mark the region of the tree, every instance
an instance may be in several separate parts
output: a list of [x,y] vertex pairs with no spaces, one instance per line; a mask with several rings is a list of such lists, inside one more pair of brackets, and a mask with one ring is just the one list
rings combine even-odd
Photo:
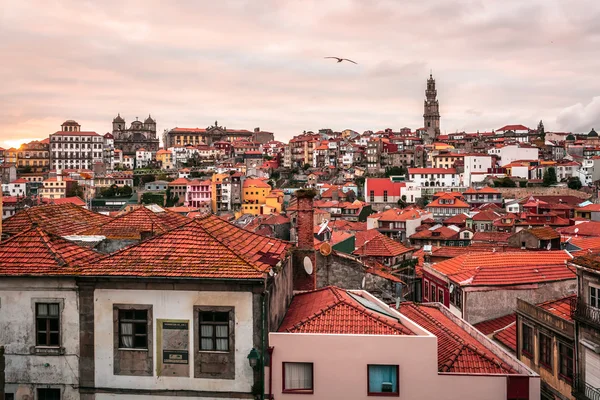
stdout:
[[567,184],[570,189],[579,190],[581,189],[582,185],[581,181],[579,177],[570,177]]
[[544,126],[542,120],[540,120],[540,121],[537,128],[537,132],[541,139],[544,140],[545,140],[545,131]]
[[155,193],[147,192],[142,195],[141,202],[143,204],[156,204],[160,206],[164,206],[164,195],[161,193]]
[[310,168],[311,168],[310,164],[306,163],[303,165],[303,168],[305,171],[309,169]]
[[394,167],[390,167],[386,168],[385,175],[385,177],[396,176],[403,175],[407,172],[406,171],[402,166],[392,166]]
[[168,187],[166,191],[166,201],[165,206],[167,207],[171,207],[175,206],[178,202],[179,201],[179,197],[175,194],[172,192],[170,187]]
[[276,181],[280,179],[280,172],[276,171],[273,171],[271,174],[271,178]]
[[117,192],[118,196],[122,196],[127,197],[131,196],[133,192],[133,190],[130,186],[126,185],[123,186],[117,189]]
[[520,188],[524,188],[527,187],[527,182],[526,180],[523,180],[519,181],[519,186]]
[[401,197],[402,198],[398,200],[398,204],[401,208],[405,208],[407,206],[406,201],[406,195],[402,195]]
[[544,172],[543,177],[543,186],[547,187],[553,185],[557,183],[557,180],[556,171],[554,167],[550,167]]
[[69,188],[66,192],[66,197],[78,197],[83,198],[84,194],[83,192],[83,188],[79,186],[78,182],[74,182]]
[[517,185],[513,180],[508,177],[504,177],[504,178],[494,180],[494,186],[497,187],[517,187]]

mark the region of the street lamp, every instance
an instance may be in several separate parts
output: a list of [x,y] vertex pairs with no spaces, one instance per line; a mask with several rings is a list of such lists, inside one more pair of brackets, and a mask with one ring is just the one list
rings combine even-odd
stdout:
[[254,348],[253,347],[247,357],[250,365],[254,370],[257,367],[260,360],[260,355],[258,351]]

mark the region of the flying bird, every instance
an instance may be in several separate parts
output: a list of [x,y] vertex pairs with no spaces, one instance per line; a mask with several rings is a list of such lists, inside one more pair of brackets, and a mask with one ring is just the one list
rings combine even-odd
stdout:
[[348,61],[352,63],[357,64],[355,61],[349,59],[336,57],[325,57],[323,58],[330,59],[336,59],[338,63],[341,63],[343,61]]

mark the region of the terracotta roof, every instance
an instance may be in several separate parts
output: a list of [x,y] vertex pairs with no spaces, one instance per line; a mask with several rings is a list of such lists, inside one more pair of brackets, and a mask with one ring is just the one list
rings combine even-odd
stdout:
[[67,240],[46,231],[38,227],[33,227],[0,243],[0,275],[23,276],[50,275],[72,275],[77,273],[77,267],[87,263],[94,262],[100,258],[99,254],[87,248],[79,246]]
[[572,295],[557,299],[537,304],[537,306],[569,322],[573,322],[573,319],[571,317],[571,304],[573,300],[577,298],[577,295]]
[[375,218],[381,221],[403,221],[412,220],[420,218],[425,214],[431,215],[424,210],[416,207],[404,208],[406,209],[393,208],[371,215],[367,218]]
[[389,179],[391,178],[367,178],[365,182],[365,186],[369,192],[373,191],[375,196],[383,196],[385,190],[388,192],[388,196],[397,197],[401,196],[401,189],[407,185],[403,182],[394,182]]
[[484,334],[487,335],[491,334],[501,329],[505,328],[512,323],[516,322],[516,313],[512,313],[504,316],[489,320],[478,323],[473,325],[474,327]]
[[566,227],[561,227],[556,230],[562,235],[583,236],[589,236],[600,237],[600,221],[587,221],[574,225]]
[[248,188],[252,187],[261,188],[267,188],[271,189],[271,186],[264,181],[259,179],[246,179],[243,184],[243,188]]
[[[391,312],[386,312],[385,306],[380,306],[383,312],[379,312],[366,307],[354,298],[348,291],[331,286],[295,295],[290,305],[278,332],[303,333],[344,334],[408,335],[415,334],[404,326],[400,322]],[[354,296],[362,296],[357,291]],[[365,300],[372,301],[366,297]]]
[[143,232],[152,232],[155,234],[162,234],[189,222],[188,218],[172,211],[154,212],[144,206],[142,206],[124,214],[101,226],[82,232],[83,235],[100,235],[105,236],[110,239],[129,239],[140,240]]
[[181,177],[183,178],[178,178],[172,181],[167,185],[169,186],[187,186],[187,185],[190,181],[189,179],[185,178]]
[[237,227],[212,215],[205,215],[192,220],[187,224],[133,246],[128,247],[106,257],[98,262],[83,269],[81,274],[95,276],[124,276],[171,277],[218,279],[262,279],[266,271],[285,257],[290,244],[276,239],[260,236]]
[[33,207],[25,209],[6,219],[2,223],[3,232],[12,235],[19,233],[32,227],[34,223],[48,232],[63,236],[78,234],[93,227],[97,227],[109,222],[113,219],[107,216],[89,211],[72,203],[66,203],[64,204],[52,204]]
[[52,136],[100,136],[98,133],[89,131],[58,131],[53,134],[49,135]]
[[410,302],[400,304],[400,312],[436,336],[438,340],[438,372],[481,374],[512,374],[516,372],[513,368],[503,362],[483,344],[438,309],[436,305],[418,305]]
[[438,239],[451,239],[458,238],[458,232],[448,227],[444,226],[440,226],[440,227],[432,230],[430,229],[424,229],[417,232],[410,236],[409,239],[427,239],[431,238]]
[[443,223],[445,225],[454,225],[452,224],[461,225],[465,225],[468,217],[468,215],[464,213],[460,213],[460,214],[455,215],[444,220]]
[[[453,196],[448,195],[446,196],[442,196],[430,202],[426,207],[427,209],[435,207],[440,208],[438,207],[445,208],[461,208],[470,209],[470,205],[464,201],[460,199]],[[440,201],[441,200],[449,201],[447,200],[452,199],[453,201],[451,204],[447,203],[442,204]]]
[[593,203],[585,206],[574,209],[577,211],[592,212],[600,212],[600,204],[598,204]]
[[546,226],[542,227],[537,227],[529,229],[528,231],[537,238],[541,240],[546,240],[559,239],[560,235],[557,231],[550,227]]
[[484,242],[498,243],[507,244],[508,242],[508,238],[513,234],[509,232],[475,232],[471,240],[471,243],[479,241]]
[[571,260],[571,256],[565,251],[539,251],[537,252],[515,252],[469,253],[432,265],[431,268],[445,275],[450,279],[462,286],[490,286],[523,284],[575,279],[575,272],[567,266],[566,262]]
[[353,231],[358,233],[358,232],[367,230],[367,222],[356,222],[348,221],[340,219],[328,222],[328,226],[333,229]]
[[493,334],[493,338],[511,350],[516,353],[517,344],[516,343],[516,322]]
[[518,124],[516,125],[507,125],[501,128],[497,129],[497,131],[506,131],[513,130],[511,131],[522,130],[530,130],[526,126]]
[[500,216],[499,214],[493,211],[489,210],[485,211],[482,211],[477,213],[472,217],[473,221],[493,221],[499,218]]
[[362,256],[385,257],[392,257],[413,251],[413,249],[407,247],[383,234],[375,235],[369,240],[365,241],[363,245],[359,247],[357,247],[353,254]]
[[456,174],[456,169],[454,168],[408,168],[408,173],[411,174],[428,174],[432,173],[441,174]]

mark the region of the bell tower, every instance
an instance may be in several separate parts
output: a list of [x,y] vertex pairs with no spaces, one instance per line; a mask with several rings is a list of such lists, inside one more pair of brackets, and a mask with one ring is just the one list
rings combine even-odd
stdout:
[[437,99],[437,91],[435,87],[435,78],[434,80],[431,73],[429,78],[427,81],[426,98],[424,104],[424,126],[426,133],[425,141],[430,143],[431,141],[435,140],[440,133],[440,124],[439,103]]

